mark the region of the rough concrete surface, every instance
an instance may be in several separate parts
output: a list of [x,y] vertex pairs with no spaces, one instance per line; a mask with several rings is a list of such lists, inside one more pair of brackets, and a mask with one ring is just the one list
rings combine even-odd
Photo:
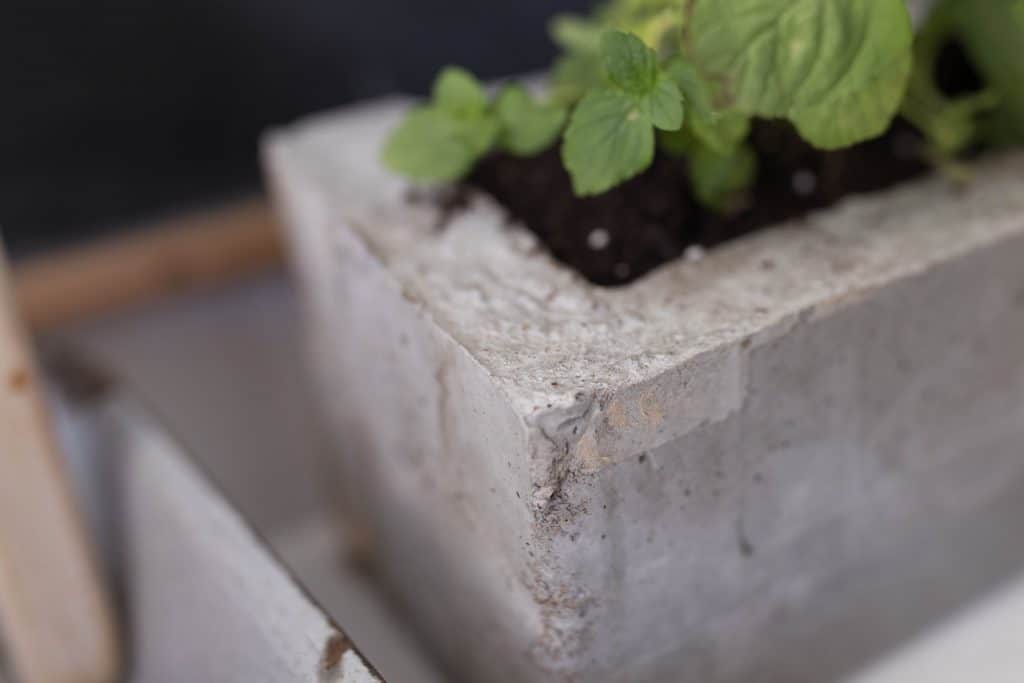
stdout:
[[550,259],[526,230],[509,222],[494,202],[480,195],[441,229],[433,205],[408,201],[408,187],[378,164],[380,141],[401,113],[402,102],[388,101],[311,119],[268,138],[268,173],[290,231],[312,323],[311,343],[325,399],[343,448],[339,478],[374,538],[378,563],[451,670],[468,680],[701,681],[822,681],[852,668],[1024,561],[1012,522],[1024,509],[1024,156],[1011,154],[980,163],[972,187],[958,191],[936,178],[857,200],[716,249],[699,262],[680,260],[623,289],[595,288]]

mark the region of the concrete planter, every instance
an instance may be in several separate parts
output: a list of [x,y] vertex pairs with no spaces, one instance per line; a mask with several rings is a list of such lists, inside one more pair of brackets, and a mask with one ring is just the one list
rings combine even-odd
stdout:
[[974,186],[959,194],[937,178],[845,203],[831,211],[727,245],[697,262],[677,261],[623,290],[592,287],[551,259],[487,197],[476,197],[441,230],[435,208],[406,201],[406,186],[377,163],[381,140],[400,114],[402,103],[386,102],[312,120],[272,136],[266,148],[269,174],[293,238],[296,263],[308,298],[318,375],[345,454],[338,463],[373,539],[379,566],[451,669],[466,680],[507,681],[822,681],[840,675],[1024,562],[1019,526],[1024,505],[1024,156],[1004,156],[981,163]]

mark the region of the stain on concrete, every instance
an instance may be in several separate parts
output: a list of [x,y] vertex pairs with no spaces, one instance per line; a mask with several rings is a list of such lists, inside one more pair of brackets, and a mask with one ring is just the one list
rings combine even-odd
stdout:
[[665,415],[665,411],[662,405],[658,399],[655,390],[647,391],[641,398],[639,406],[642,415],[650,428],[657,428],[664,421]]
[[614,400],[608,406],[606,410],[607,420],[608,424],[613,428],[617,430],[626,430],[631,426],[628,412],[620,401]]
[[755,553],[755,549],[746,532],[742,517],[738,518],[736,524],[736,535],[738,548],[742,556],[747,558],[752,557]]
[[327,680],[323,677],[336,671],[340,665],[343,657],[345,653],[352,649],[352,643],[342,633],[334,633],[329,638],[324,647],[320,662],[320,680]]

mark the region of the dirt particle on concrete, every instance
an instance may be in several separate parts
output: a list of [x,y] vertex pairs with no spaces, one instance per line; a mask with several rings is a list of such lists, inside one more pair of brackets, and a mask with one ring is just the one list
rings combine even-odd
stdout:
[[411,304],[418,305],[422,304],[422,300],[412,288],[408,287],[403,287],[401,290],[401,295],[404,300]]
[[324,648],[320,663],[321,672],[330,672],[335,670],[339,666],[344,655],[352,646],[350,641],[343,634],[335,633],[330,636]]
[[740,552],[743,557],[748,558],[753,556],[755,552],[755,548],[747,536],[742,519],[738,519],[736,523],[736,532],[737,544]]

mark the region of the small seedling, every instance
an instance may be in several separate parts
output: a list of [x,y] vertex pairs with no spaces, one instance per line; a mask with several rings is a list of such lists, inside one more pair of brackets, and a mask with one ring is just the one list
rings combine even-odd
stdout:
[[[842,149],[883,134],[900,114],[921,131],[929,160],[951,168],[957,155],[977,145],[1024,142],[1024,62],[1018,54],[1024,42],[1024,0],[940,0],[915,38],[905,0],[611,0],[589,17],[561,16],[552,21],[552,36],[564,52],[552,68],[548,94],[538,98],[517,83],[505,86],[491,99],[473,75],[452,66],[441,71],[429,102],[411,111],[389,140],[383,157],[390,168],[416,181],[448,183],[463,179],[484,156],[496,150],[530,158],[561,142],[561,157],[578,197],[598,195],[646,171],[657,152],[685,158],[694,195],[705,206],[724,210],[757,179],[757,158],[748,141],[752,118],[787,120],[810,145],[823,150]],[[935,81],[940,48],[953,39],[961,43],[986,84],[979,92],[947,96]]]

